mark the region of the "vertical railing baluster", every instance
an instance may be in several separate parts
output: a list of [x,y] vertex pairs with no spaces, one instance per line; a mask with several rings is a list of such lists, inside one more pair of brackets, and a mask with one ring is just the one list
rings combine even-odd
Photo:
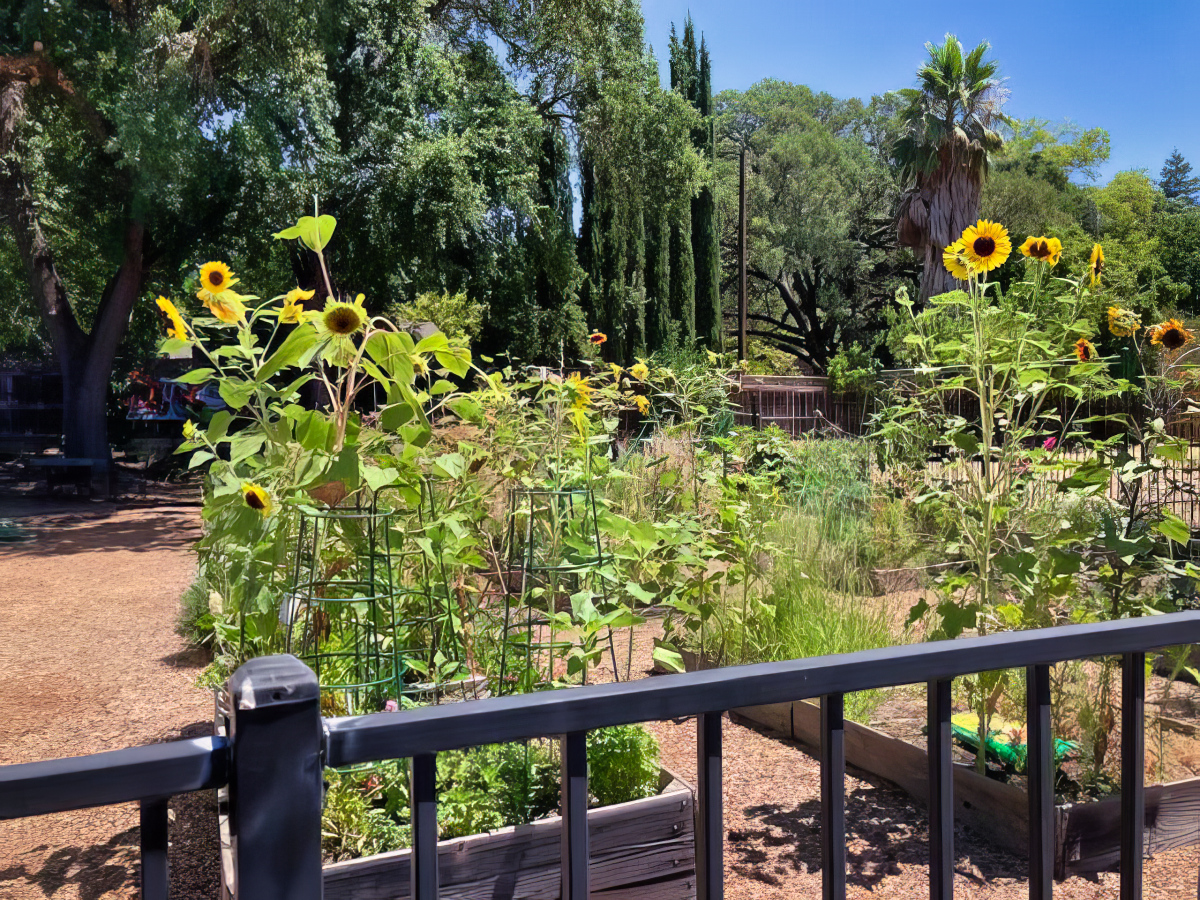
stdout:
[[951,679],[929,681],[927,698],[928,785],[929,842],[930,846],[929,883],[931,900],[950,900],[953,896],[954,852],[954,818],[951,707]]
[[844,900],[846,893],[845,817],[844,800],[845,765],[844,756],[844,696],[839,693],[823,696],[821,700],[821,745],[820,749],[821,807],[821,828],[823,900]]
[[141,891],[142,900],[167,900],[169,893],[168,843],[168,798],[156,798],[140,801]]
[[420,754],[410,759],[410,797],[412,832],[411,877],[411,897],[415,900],[437,900],[439,893],[436,773],[436,756],[432,754]]
[[1051,900],[1055,860],[1054,841],[1054,774],[1051,723],[1051,703],[1049,665],[1034,665],[1027,668],[1027,768],[1029,815],[1030,864],[1029,891],[1030,900]]
[[1120,865],[1120,900],[1142,900],[1142,884],[1144,817],[1144,721],[1145,653],[1138,652],[1124,655],[1122,666],[1121,820]]
[[700,714],[698,718],[697,749],[698,774],[697,783],[697,816],[698,828],[696,837],[697,900],[723,900],[723,836],[722,757],[722,712]]
[[561,799],[562,829],[561,848],[562,870],[561,900],[588,900],[590,888],[589,879],[589,847],[587,813],[588,801],[587,749],[586,731],[567,733],[561,740]]

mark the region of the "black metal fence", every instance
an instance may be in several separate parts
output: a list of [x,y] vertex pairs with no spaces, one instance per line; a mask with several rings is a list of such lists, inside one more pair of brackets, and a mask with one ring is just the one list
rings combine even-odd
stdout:
[[1146,650],[1200,641],[1200,611],[1139,619],[1070,626],[723,669],[347,718],[322,719],[318,683],[312,671],[290,655],[252,659],[230,680],[229,740],[207,738],[0,768],[0,820],[131,801],[142,803],[142,896],[156,900],[167,897],[167,799],[174,794],[229,785],[235,895],[242,900],[318,900],[322,895],[320,832],[323,769],[405,757],[411,764],[412,894],[413,900],[435,900],[438,890],[436,753],[460,748],[561,735],[562,895],[565,900],[587,900],[589,893],[586,734],[593,729],[645,721],[697,717],[697,897],[706,900],[723,897],[722,714],[732,708],[819,697],[821,701],[821,860],[824,900],[846,896],[843,697],[846,693],[913,683],[927,683],[929,771],[930,897],[945,900],[953,895],[953,788],[951,746],[951,678],[986,670],[1026,668],[1029,811],[1029,897],[1050,900],[1055,860],[1050,668],[1058,661],[1117,654],[1123,657],[1120,898],[1140,900],[1144,841],[1144,679]]

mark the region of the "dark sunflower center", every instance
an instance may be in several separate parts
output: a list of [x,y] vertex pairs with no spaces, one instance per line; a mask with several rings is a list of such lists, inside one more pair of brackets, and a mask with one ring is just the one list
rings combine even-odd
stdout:
[[1162,344],[1169,349],[1174,350],[1178,349],[1186,343],[1185,335],[1178,328],[1169,328],[1162,335]]
[[211,285],[218,287],[224,283],[224,274],[218,270],[214,271],[210,272],[208,277]]
[[1104,264],[1102,260],[1097,259],[1093,265],[1093,269],[1096,274],[1100,274],[1103,270]]
[[972,245],[972,249],[977,256],[982,257],[990,256],[995,250],[996,244],[993,238],[986,236],[980,236],[975,239]]
[[353,332],[360,326],[360,320],[357,312],[347,307],[338,307],[328,313],[325,318],[325,324],[329,331],[342,336]]
[[261,511],[266,507],[261,497],[255,492],[247,491],[245,494],[245,500],[248,506],[255,510]]
[[1033,256],[1039,259],[1044,259],[1050,257],[1050,250],[1048,244],[1042,241],[1039,241],[1034,243],[1031,249],[1031,252]]

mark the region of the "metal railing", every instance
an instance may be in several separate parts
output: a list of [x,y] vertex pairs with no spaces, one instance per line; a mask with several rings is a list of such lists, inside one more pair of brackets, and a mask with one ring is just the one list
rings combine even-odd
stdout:
[[142,802],[143,896],[156,899],[167,897],[166,798],[173,794],[229,784],[235,896],[249,900],[318,900],[322,895],[320,828],[323,769],[402,757],[411,760],[412,897],[417,900],[438,898],[436,755],[442,751],[550,736],[561,736],[562,898],[585,900],[589,895],[586,734],[593,729],[639,722],[697,717],[697,896],[702,900],[723,898],[722,715],[728,709],[819,697],[821,701],[821,863],[824,900],[846,896],[843,698],[846,693],[923,682],[927,684],[929,770],[930,897],[945,900],[953,896],[953,793],[950,716],[952,678],[989,670],[1026,668],[1029,823],[1029,897],[1050,900],[1055,860],[1053,765],[1050,714],[1050,666],[1061,661],[1116,654],[1123,658],[1120,897],[1140,900],[1144,833],[1144,679],[1146,650],[1200,641],[1200,611],[880,649],[841,655],[761,664],[347,718],[322,719],[316,677],[289,655],[254,659],[232,677],[229,738],[182,741],[78,758],[0,767],[0,818],[7,819],[128,801]]

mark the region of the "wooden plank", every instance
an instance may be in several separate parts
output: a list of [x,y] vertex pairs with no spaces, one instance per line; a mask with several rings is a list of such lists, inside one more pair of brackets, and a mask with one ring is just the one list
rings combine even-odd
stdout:
[[[636,896],[654,900],[693,900],[695,892],[694,806],[690,787],[673,779],[665,793],[650,798],[588,811],[588,827],[591,853],[589,869],[592,896],[619,898]],[[513,897],[556,900],[561,896],[561,818],[554,816],[528,825],[506,828],[491,833],[440,842],[438,846],[440,897],[446,900],[500,900]],[[324,883],[326,900],[409,900],[410,850],[404,850],[325,866]]]
[[[1121,798],[1114,798],[1065,806],[1063,810],[1062,840],[1063,868],[1066,875],[1088,875],[1114,868],[1120,863],[1121,821]],[[1166,784],[1146,786],[1144,790],[1145,825],[1147,832],[1146,851],[1155,854],[1200,843],[1200,777]]]

